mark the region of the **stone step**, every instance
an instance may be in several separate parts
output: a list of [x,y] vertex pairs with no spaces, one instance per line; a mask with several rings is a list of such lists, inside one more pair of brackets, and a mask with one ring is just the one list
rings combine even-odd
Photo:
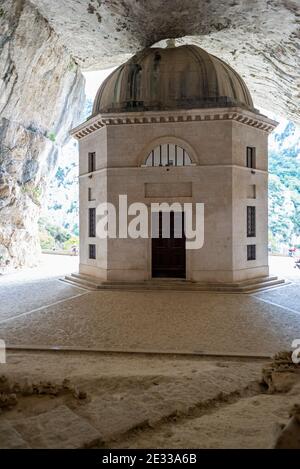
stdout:
[[115,282],[107,281],[101,281],[101,280],[86,274],[73,273],[70,275],[76,279],[83,280],[93,284],[102,286],[107,285],[141,285],[152,284],[150,285],[161,283],[165,285],[168,284],[176,285],[181,284],[185,285],[190,284],[195,284],[196,282],[191,281],[183,279],[160,278],[149,280],[135,282],[129,281],[113,281]]
[[258,282],[256,278],[250,282],[237,284],[223,284],[217,283],[211,284],[207,283],[187,282],[151,282],[149,281],[141,283],[109,283],[107,282],[99,285],[99,288],[104,289],[112,288],[116,289],[132,287],[137,289],[156,290],[167,290],[172,289],[172,290],[195,291],[221,291],[225,292],[227,291],[231,292],[233,291],[242,292],[270,287],[286,283],[284,282],[286,281],[277,279],[277,277],[271,277]]
[[136,282],[124,281],[101,281],[94,277],[84,274],[72,273],[71,276],[94,285],[99,285],[103,286],[106,285],[110,286],[114,285],[143,285],[141,286],[150,285],[172,285],[176,286],[185,285],[183,286],[192,285],[198,285],[212,287],[230,287],[228,288],[237,287],[243,287],[247,285],[251,285],[254,283],[261,283],[269,281],[277,280],[277,277],[273,276],[264,276],[246,280],[238,282],[227,283],[213,282],[197,282],[189,280],[182,279],[160,278]]
[[203,282],[203,284],[211,286],[234,287],[241,287],[258,283],[262,283],[263,282],[276,280],[278,278],[275,276],[259,276],[261,277],[256,277],[254,278],[241,281],[233,282],[232,283],[228,282],[221,283],[219,282]]
[[101,281],[95,277],[85,274],[77,273],[75,272],[70,275],[74,278],[77,278],[81,280],[85,280],[89,282],[98,284]]
[[281,286],[286,284],[285,280],[281,279],[275,279],[277,280],[268,281],[245,286],[245,290],[248,292],[249,292],[260,290],[264,289],[263,290],[278,286]]
[[62,280],[76,287],[80,287],[79,286],[85,289],[93,291],[97,290],[97,283],[93,283],[85,280],[84,279],[76,278],[71,275],[72,276],[67,275]]
[[273,276],[264,276],[239,282],[232,283],[209,283],[186,281],[182,279],[156,279],[139,282],[117,281],[118,282],[103,281],[91,276],[75,273],[70,276],[66,276],[65,281],[74,285],[77,285],[93,291],[98,290],[127,290],[134,291],[165,291],[169,290],[178,291],[187,291],[237,293],[251,293],[268,289],[284,285],[286,281]]

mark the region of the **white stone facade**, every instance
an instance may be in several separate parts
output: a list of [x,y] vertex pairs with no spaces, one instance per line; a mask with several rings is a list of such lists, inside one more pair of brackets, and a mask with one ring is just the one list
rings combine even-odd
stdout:
[[[152,239],[102,239],[88,237],[88,208],[96,208],[101,202],[111,202],[117,205],[119,194],[128,194],[128,203],[141,202],[149,205],[153,202],[191,202],[204,204],[204,245],[200,250],[186,250],[186,279],[201,282],[234,282],[268,275],[268,134],[277,123],[256,112],[232,107],[228,108],[193,109],[188,111],[134,112],[115,114],[99,114],[73,130],[73,134],[79,141],[80,163],[79,167],[80,195],[80,273],[94,276],[103,281],[127,281],[134,282],[152,279]],[[166,143],[176,144],[185,150],[192,160],[192,166],[179,166],[145,167],[146,159],[153,148]],[[256,206],[256,237],[247,237],[247,206]],[[247,147],[254,147],[256,156],[255,168],[247,168],[246,159]],[[247,245],[256,245],[256,260],[247,260]],[[89,174],[88,154],[95,152],[95,170]],[[89,259],[89,244],[96,244],[96,259]]]

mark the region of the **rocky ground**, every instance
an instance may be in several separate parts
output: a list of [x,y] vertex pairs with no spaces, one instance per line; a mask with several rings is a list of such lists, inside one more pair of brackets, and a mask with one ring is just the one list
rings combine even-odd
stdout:
[[266,364],[262,361],[189,358],[171,356],[165,357],[75,353],[59,352],[53,353],[16,352],[8,354],[8,364],[0,369],[3,374],[0,380],[0,448],[145,448],[270,448],[276,445],[295,445],[295,432],[288,436],[281,432],[295,410],[295,405],[299,404],[300,392],[299,369],[290,365]]

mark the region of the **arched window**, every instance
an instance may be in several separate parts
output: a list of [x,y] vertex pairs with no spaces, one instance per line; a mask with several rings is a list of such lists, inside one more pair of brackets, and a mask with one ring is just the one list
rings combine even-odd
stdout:
[[149,153],[146,162],[146,166],[187,166],[192,164],[192,161],[188,153],[181,147],[175,144],[163,144],[159,145]]

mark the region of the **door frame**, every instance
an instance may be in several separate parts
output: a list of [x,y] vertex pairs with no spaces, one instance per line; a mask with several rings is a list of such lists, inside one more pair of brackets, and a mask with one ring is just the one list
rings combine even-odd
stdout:
[[[145,239],[146,261],[147,276],[148,280],[152,280],[152,249],[151,226],[151,202],[144,199],[144,202],[148,209],[148,220],[149,234],[148,239]],[[192,281],[192,274],[193,270],[192,269],[193,263],[192,250],[186,248],[186,278],[181,280]],[[183,203],[186,201],[184,200],[182,201],[179,197],[178,202]],[[175,201],[166,199],[165,201],[171,203]],[[155,200],[155,202],[160,202],[159,200]]]
[[[151,210],[149,210],[149,216],[148,220],[149,232],[150,234],[148,238],[147,249],[147,260],[148,279],[150,280],[154,279],[156,280],[160,278],[158,277],[153,277],[152,274],[152,248],[151,225]],[[191,280],[192,278],[192,261],[191,250],[185,248],[185,277],[179,277],[178,279],[183,280],[181,281],[187,280]],[[173,279],[177,280],[174,276]],[[172,279],[173,278],[171,276],[170,279]]]

